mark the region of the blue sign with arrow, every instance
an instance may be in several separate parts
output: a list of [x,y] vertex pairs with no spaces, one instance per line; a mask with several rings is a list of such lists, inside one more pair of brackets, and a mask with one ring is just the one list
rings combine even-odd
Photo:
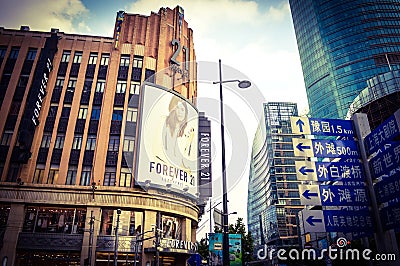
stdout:
[[293,138],[293,147],[295,156],[313,157],[328,158],[359,158],[359,153],[356,141],[350,140],[322,140]]
[[322,162],[300,161],[295,162],[297,178],[299,180],[318,181],[322,182],[327,181],[357,181],[364,182],[365,176],[361,162]]
[[314,118],[300,117],[292,116],[291,119],[291,123],[292,133],[298,134],[311,135],[335,136],[339,136],[354,137],[354,130],[353,126],[352,121],[348,120],[332,119],[324,119]]

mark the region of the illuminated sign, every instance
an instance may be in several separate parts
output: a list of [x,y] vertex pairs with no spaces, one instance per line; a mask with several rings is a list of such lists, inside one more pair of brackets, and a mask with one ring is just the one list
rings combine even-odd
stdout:
[[125,12],[123,11],[118,11],[117,14],[117,18],[115,32],[115,48],[119,47],[118,46],[119,40],[119,36],[121,31],[122,23],[124,19]]

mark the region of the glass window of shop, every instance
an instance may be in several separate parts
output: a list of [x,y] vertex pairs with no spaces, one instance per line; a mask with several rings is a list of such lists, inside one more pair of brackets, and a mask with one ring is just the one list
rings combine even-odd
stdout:
[[[138,234],[142,233],[143,212],[137,211],[131,211],[121,210],[119,222],[119,235],[124,236],[134,236]],[[102,209],[101,223],[100,228],[100,235],[115,235],[115,229],[117,221],[117,209]]]
[[53,207],[52,207],[30,206],[26,208],[25,217],[23,228],[24,232],[56,233],[75,234],[83,234],[84,232],[86,215],[86,209],[82,208]]
[[8,205],[0,204],[0,241],[4,236],[4,234],[6,230],[7,226],[8,219],[10,210],[10,205]]
[[177,239],[182,239],[182,219],[165,215],[162,215],[162,222],[161,226],[162,232],[162,238]]

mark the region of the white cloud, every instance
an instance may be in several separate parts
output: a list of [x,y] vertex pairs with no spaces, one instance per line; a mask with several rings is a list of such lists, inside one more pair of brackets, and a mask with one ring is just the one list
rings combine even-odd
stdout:
[[7,28],[16,28],[22,25],[30,25],[31,30],[48,31],[52,28],[58,28],[62,31],[70,33],[75,33],[78,29],[74,27],[73,20],[82,20],[79,18],[86,16],[89,12],[85,7],[80,0],[55,1],[53,0],[19,0],[17,1],[4,1],[0,10],[0,25],[1,25]]

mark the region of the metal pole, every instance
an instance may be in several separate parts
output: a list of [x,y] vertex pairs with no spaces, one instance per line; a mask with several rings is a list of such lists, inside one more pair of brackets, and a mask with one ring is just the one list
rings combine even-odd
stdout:
[[157,215],[155,231],[156,245],[156,257],[155,266],[159,266],[159,244],[160,246],[159,238],[160,240],[159,231],[159,225],[161,222],[161,216],[159,211],[157,214]]
[[92,253],[93,237],[93,224],[94,220],[93,213],[93,209],[91,212],[90,222],[90,226],[89,233],[90,234],[89,239],[89,244],[88,261],[88,265],[93,265],[91,264],[92,258]]
[[115,236],[114,253],[114,266],[117,266],[118,264],[118,233],[119,225],[121,210],[119,209],[117,209],[117,219],[115,231]]
[[221,131],[222,165],[222,176],[223,188],[222,186],[223,192],[223,265],[229,265],[229,249],[228,238],[229,240],[228,231],[228,208],[227,201],[228,203],[227,192],[226,168],[225,157],[225,148],[224,125],[223,101],[222,87],[223,89],[222,82],[222,66],[221,59],[219,59],[219,63],[220,93],[220,103],[221,125]]

